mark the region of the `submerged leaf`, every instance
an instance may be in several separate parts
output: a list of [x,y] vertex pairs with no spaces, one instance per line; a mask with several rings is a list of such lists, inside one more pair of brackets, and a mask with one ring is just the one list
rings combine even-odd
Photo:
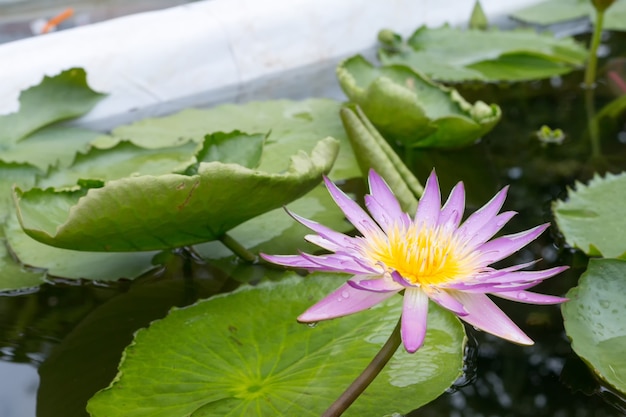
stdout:
[[81,68],[72,68],[52,77],[45,76],[40,84],[23,91],[20,96],[20,107],[17,113],[0,116],[0,146],[13,144],[41,128],[58,121],[65,120],[83,115],[90,111],[105,95],[94,91],[87,85],[85,70]]
[[566,296],[571,300],[562,306],[565,328],[568,336],[572,341],[572,348],[591,368],[598,376],[626,395],[626,355],[624,355],[624,346],[626,346],[626,323],[623,319],[626,315],[626,304],[624,297],[626,290],[626,261],[611,259],[591,259],[588,270],[581,276],[578,286],[570,290]]
[[552,205],[556,221],[568,244],[579,249],[592,256],[601,256],[611,258],[626,258],[626,242],[621,231],[626,230],[626,218],[623,213],[624,203],[626,199],[626,174],[622,173],[618,175],[608,174],[603,178],[597,175],[586,185],[576,183],[576,191],[570,191],[567,201],[557,201]]
[[[311,301],[337,287],[342,280],[319,273],[303,280],[293,274],[291,278],[278,283],[266,283],[256,287],[247,286],[233,293],[208,299],[188,308],[174,310],[165,318],[138,332],[133,343],[126,350],[117,377],[110,387],[101,391],[89,401],[87,409],[93,417],[141,417],[201,416],[210,415],[247,416],[285,415],[319,416],[371,360],[391,332],[401,312],[401,297],[395,297],[377,307],[359,314],[323,323],[314,328],[297,323],[294,318],[310,305]],[[345,416],[382,415],[397,411],[405,413],[439,396],[461,374],[464,337],[463,327],[454,316],[431,303],[426,344],[415,354],[411,355],[400,349],[372,384],[346,412]]]
[[252,170],[239,165],[216,162],[199,163],[197,175],[172,174],[132,176],[109,181],[104,187],[61,191],[37,188],[25,191],[17,187],[15,193],[19,220],[26,233],[43,243],[62,248],[87,251],[138,251],[165,249],[194,244],[219,238],[227,231],[253,217],[283,205],[303,195],[321,181],[321,175],[330,170],[338,152],[338,142],[330,137],[318,142],[310,155],[301,152],[293,156],[288,171],[275,174]]
[[388,35],[379,52],[380,61],[386,65],[398,64],[407,65],[438,80],[453,81],[477,80],[484,81],[515,81],[545,78],[567,73],[584,64],[587,54],[586,49],[570,38],[558,39],[549,34],[539,34],[530,30],[517,30],[501,31],[497,29],[483,30],[464,30],[446,26],[434,29],[422,26],[405,42],[398,36],[391,39]]
[[377,68],[360,56],[355,56],[341,63],[336,71],[342,88],[351,101],[359,105],[370,120],[387,140],[397,141],[408,147],[460,147],[470,145],[487,132],[499,121],[501,114],[500,108],[496,105],[489,106],[480,101],[472,105],[463,99],[456,90],[434,83],[419,73],[405,66],[396,65]]

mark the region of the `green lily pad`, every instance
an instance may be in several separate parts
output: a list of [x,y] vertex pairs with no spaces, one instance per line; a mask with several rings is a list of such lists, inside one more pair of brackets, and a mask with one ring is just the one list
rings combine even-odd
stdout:
[[23,91],[20,96],[20,107],[17,113],[0,116],[0,146],[13,144],[39,129],[52,123],[77,117],[85,114],[90,111],[105,95],[94,91],[87,85],[86,72],[81,68],[72,68],[52,77],[45,76],[40,84]]
[[[156,267],[152,259],[160,252],[154,251],[147,251],[131,253],[99,252],[90,252],[62,249],[44,244],[33,239],[24,232],[15,216],[11,216],[7,222],[5,229],[7,243],[19,262],[12,259],[10,266],[13,270],[22,268],[19,263],[44,271],[47,275],[71,279],[84,279],[106,281],[114,281],[122,278],[133,279]],[[10,288],[13,282],[0,278],[0,288]]]
[[[402,298],[398,296],[367,311],[343,318],[321,323],[314,328],[296,322],[295,317],[346,279],[317,274],[306,279],[294,277],[278,283],[266,283],[256,287],[247,286],[233,293],[209,299],[187,308],[173,310],[167,317],[136,333],[134,342],[126,350],[116,378],[110,387],[97,393],[88,403],[87,410],[93,417],[186,416],[217,415],[223,416],[278,415],[319,416],[371,360],[391,332],[400,314]],[[463,327],[452,314],[431,304],[426,344],[415,354],[411,355],[400,349],[373,383],[344,415],[348,416],[380,415],[398,411],[405,413],[437,397],[461,374],[464,337]]]
[[[37,390],[37,417],[57,417],[61,416],[88,417],[86,409],[87,401],[98,391],[108,386],[117,373],[117,366],[124,350],[133,341],[133,335],[138,329],[148,326],[152,321],[165,317],[172,306],[184,306],[192,303],[200,297],[208,297],[224,291],[228,277],[214,270],[209,271],[209,276],[202,279],[186,279],[181,271],[185,267],[176,264],[182,260],[175,260],[174,265],[169,264],[167,271],[170,275],[165,278],[160,273],[143,277],[141,282],[133,284],[128,291],[113,297],[96,308],[81,314],[82,320],[47,353],[43,363],[38,367],[39,379],[39,386]],[[61,316],[57,321],[67,322]]]
[[50,187],[61,188],[74,187],[82,180],[100,181],[102,183],[111,180],[140,175],[158,175],[185,170],[189,166],[195,162],[194,153],[199,144],[191,142],[174,147],[157,149],[150,149],[142,148],[130,142],[122,141],[110,149],[102,149],[92,146],[87,153],[79,153],[70,167],[64,167],[52,170],[48,175],[37,182],[38,188],[46,188]]
[[259,165],[262,154],[265,138],[265,134],[258,134],[250,135],[237,130],[229,133],[218,132],[208,135],[206,135],[202,147],[196,156],[199,162],[211,162],[216,161],[224,163],[234,163],[249,168],[255,168]]
[[91,142],[104,134],[77,127],[58,126],[54,125],[40,129],[17,143],[2,150],[0,157],[2,161],[10,163],[26,163],[34,166],[41,170],[45,171],[54,166],[58,168],[69,166],[73,161],[76,153],[85,153],[89,148]]
[[472,105],[463,99],[456,90],[434,83],[419,73],[406,66],[396,65],[377,68],[360,56],[355,56],[341,63],[337,69],[337,75],[342,88],[351,101],[359,105],[370,120],[387,140],[396,141],[408,147],[460,147],[470,145],[493,128],[501,116],[501,109],[494,103],[490,106],[480,101]]
[[603,178],[597,175],[586,185],[576,183],[576,191],[569,190],[568,201],[556,201],[553,205],[553,210],[557,224],[569,245],[580,249],[591,256],[601,256],[609,258],[626,258],[626,242],[621,231],[626,230],[626,218],[623,214],[624,201],[626,201],[626,174],[613,175],[609,173]]
[[10,255],[7,250],[5,239],[0,238],[0,292],[19,290],[36,287],[42,284],[45,279],[45,274],[43,271],[31,270],[25,268],[15,261]]
[[37,175],[42,175],[45,173],[32,165],[21,163],[5,163],[0,160],[0,225],[13,205],[12,194],[11,188],[16,185],[27,188],[34,185]]
[[15,195],[20,223],[27,234],[39,241],[56,247],[86,251],[138,251],[166,249],[190,245],[219,238],[227,231],[253,217],[283,205],[303,195],[320,182],[322,174],[330,170],[338,151],[338,142],[332,138],[325,138],[318,142],[310,155],[301,152],[293,156],[288,171],[274,174],[250,169],[240,165],[217,162],[203,162],[198,165],[197,174],[192,175],[172,174],[131,176],[99,184],[95,182],[86,184],[97,188],[82,188],[74,190],[62,190],[34,188],[26,191],[16,187]]
[[340,141],[340,150],[329,176],[334,179],[346,179],[360,176],[360,172],[338,115],[342,103],[326,99],[310,99],[303,101],[276,100],[261,102],[251,102],[241,105],[227,104],[208,109],[187,109],[171,116],[141,120],[130,125],[118,127],[111,132],[112,137],[96,141],[93,145],[109,147],[121,140],[129,140],[141,147],[154,148],[175,146],[190,140],[201,143],[208,132],[229,132],[235,130],[250,132],[269,133],[258,168],[262,171],[273,173],[284,171],[287,167],[286,157],[301,151],[310,152],[321,138],[331,136]]
[[591,259],[587,271],[582,275],[578,286],[570,290],[566,296],[571,300],[564,304],[562,308],[564,323],[567,334],[572,341],[572,348],[590,367],[595,373],[608,383],[623,393],[626,393],[626,355],[624,355],[624,346],[626,346],[626,324],[624,320],[626,313],[626,304],[624,297],[626,290],[626,261],[611,259]]
[[524,29],[501,31],[497,29],[483,30],[470,29],[466,30],[446,26],[439,28],[429,28],[422,26],[406,42],[401,37],[388,31],[382,31],[379,37],[383,45],[379,51],[379,58],[384,65],[406,65],[435,79],[445,81],[465,81],[469,80],[490,81],[519,81],[546,78],[567,73],[583,65],[587,56],[587,50],[571,38],[556,38],[549,34]]
[[[595,10],[590,0],[549,0],[518,10],[510,16],[522,22],[541,25],[549,25],[578,19],[586,17],[593,21],[595,20]],[[626,31],[626,1],[622,0],[617,0],[606,12],[603,28],[609,30]]]

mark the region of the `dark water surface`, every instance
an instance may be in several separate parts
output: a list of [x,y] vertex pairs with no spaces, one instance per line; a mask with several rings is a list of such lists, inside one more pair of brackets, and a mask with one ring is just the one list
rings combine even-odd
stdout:
[[[231,278],[184,250],[171,254],[167,267],[136,280],[104,285],[91,282],[78,283],[59,280],[29,293],[0,295],[0,417],[34,417],[45,417],[86,417],[85,403],[97,390],[107,386],[114,376],[121,352],[130,343],[134,331],[165,315],[172,306],[182,306],[238,286]],[[513,85],[461,86],[462,92],[468,99],[499,103],[503,110],[504,118],[488,136],[474,147],[452,152],[415,151],[407,160],[422,181],[435,166],[445,194],[461,179],[466,183],[469,211],[478,208],[505,184],[512,185],[504,209],[520,212],[503,231],[510,234],[551,220],[550,202],[566,196],[566,187],[573,185],[575,180],[586,181],[596,172],[618,172],[626,170],[626,140],[625,117],[613,124],[602,125],[601,155],[593,155],[587,127],[585,104],[581,85],[582,74],[576,73],[557,79]],[[559,306],[536,306],[497,300],[498,304],[537,342],[533,347],[521,347],[470,329],[467,357],[467,374],[457,387],[409,416],[527,416],[584,417],[619,416],[626,413],[626,401],[601,386],[572,351],[564,331]],[[506,262],[519,263],[538,258],[544,259],[536,268],[542,269],[555,265],[571,265],[570,270],[536,287],[537,292],[561,295],[574,286],[587,264],[586,256],[565,246],[555,227]],[[532,133],[544,125],[565,130],[567,137],[562,144],[542,144]],[[626,36],[614,34],[605,41],[606,50],[614,56],[625,54]],[[598,108],[613,98],[607,86],[600,82],[596,92]]]

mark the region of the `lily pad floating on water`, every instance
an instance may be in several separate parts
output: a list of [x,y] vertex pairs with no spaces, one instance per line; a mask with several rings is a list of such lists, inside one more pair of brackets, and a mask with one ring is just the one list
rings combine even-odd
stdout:
[[198,161],[190,175],[175,173],[170,174],[129,176],[104,182],[97,179],[83,179],[79,189],[33,188],[29,190],[15,189],[15,197],[20,223],[28,235],[44,243],[61,248],[89,251],[141,251],[167,249],[199,243],[220,238],[225,232],[251,218],[281,206],[303,195],[320,182],[321,175],[329,172],[338,152],[338,141],[329,137],[319,141],[309,156],[304,151],[292,156],[289,168],[284,173],[268,173],[232,163]]
[[[583,18],[587,18],[594,22],[595,18],[595,11],[591,0],[549,0],[518,10],[510,16],[520,21],[532,24],[543,25],[550,25],[574,20]],[[606,11],[603,26],[604,30],[626,31],[626,1],[622,0],[618,0]]]
[[407,147],[424,147],[455,148],[470,145],[494,127],[501,117],[501,110],[496,104],[488,105],[480,101],[472,105],[465,100],[456,90],[431,82],[428,78],[406,66],[398,65],[375,67],[361,56],[355,56],[341,63],[337,69],[338,78],[342,88],[351,101],[357,104],[386,139],[392,141],[396,141]]
[[438,28],[429,28],[422,26],[405,42],[399,35],[387,30],[381,31],[379,39],[383,45],[379,50],[379,59],[383,65],[406,65],[437,80],[453,82],[472,81],[494,82],[499,81],[521,81],[547,78],[567,73],[583,65],[587,56],[587,50],[571,38],[556,39],[552,34],[541,34],[525,29],[502,31],[497,29],[483,30],[462,29],[446,26]]
[[94,91],[87,84],[87,76],[85,70],[81,68],[72,68],[52,77],[46,76],[40,84],[23,91],[20,96],[20,108],[16,113],[0,116],[0,146],[12,145],[43,127],[53,123],[81,116],[91,110],[105,95]]
[[599,377],[626,395],[626,356],[623,351],[626,344],[626,323],[624,319],[626,312],[626,302],[624,298],[626,291],[626,261],[613,259],[591,259],[588,270],[581,276],[578,286],[570,290],[566,296],[571,300],[564,304],[562,308],[566,333],[572,341],[572,348],[590,367]]
[[570,190],[567,201],[556,201],[553,205],[553,210],[557,224],[569,245],[580,249],[591,256],[601,256],[609,258],[619,258],[626,259],[626,241],[622,233],[626,228],[626,218],[623,211],[626,198],[626,174],[622,173],[618,175],[608,173],[604,178],[597,175],[586,185],[577,182],[575,191]]
[[[388,337],[401,314],[401,297],[394,297],[379,306],[358,314],[322,323],[314,328],[297,323],[295,317],[310,306],[311,302],[337,287],[346,278],[317,273],[304,279],[293,275],[278,283],[266,282],[256,287],[247,286],[233,293],[214,297],[183,309],[174,309],[167,317],[136,333],[134,342],[126,349],[116,378],[109,388],[102,390],[89,401],[87,409],[92,417],[160,417],[222,415],[226,416],[257,416],[282,415],[319,416],[366,366]],[[463,327],[453,315],[431,303],[425,346],[412,356],[400,348],[383,371],[347,411],[345,416],[384,415],[396,411],[405,413],[434,399],[450,386],[461,373],[465,337]]]

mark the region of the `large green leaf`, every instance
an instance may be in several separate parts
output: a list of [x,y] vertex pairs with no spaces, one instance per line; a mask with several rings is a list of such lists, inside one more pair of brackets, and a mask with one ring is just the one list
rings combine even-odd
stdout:
[[379,36],[384,45],[379,52],[380,61],[385,65],[398,64],[407,65],[438,80],[453,81],[475,80],[488,81],[515,81],[545,78],[566,73],[584,64],[587,54],[586,49],[570,38],[558,39],[549,34],[539,34],[529,30],[465,30],[446,26],[439,28],[429,28],[422,26],[405,42],[399,36],[384,30]]
[[[595,12],[591,0],[548,0],[517,11],[511,15],[514,18],[524,22],[542,25],[549,25],[587,17],[593,21],[595,18]],[[617,0],[606,12],[603,27],[608,30],[613,30],[626,31],[626,0]]]
[[220,131],[227,132],[235,130],[250,132],[269,133],[258,169],[267,172],[280,172],[287,168],[287,157],[301,151],[310,152],[320,138],[330,136],[340,141],[340,152],[329,176],[334,179],[358,177],[360,173],[338,115],[342,104],[333,100],[323,99],[312,99],[303,101],[278,100],[262,102],[251,102],[241,105],[227,104],[208,109],[188,109],[174,115],[160,118],[146,119],[113,130],[112,135],[118,139],[104,138],[94,144],[111,146],[111,141],[122,139],[129,140],[142,147],[166,147],[178,145],[191,139],[200,143],[207,133]]
[[[232,229],[229,233],[235,240],[254,253],[262,252],[269,253],[295,254],[301,251],[308,252],[318,251],[319,247],[305,241],[304,236],[311,231],[293,219],[282,207],[260,215]],[[304,196],[290,203],[286,207],[291,211],[301,216],[318,222],[338,231],[347,232],[353,228],[323,185],[319,185]],[[202,257],[211,259],[230,258],[234,255],[220,242],[210,242],[193,247]],[[229,259],[228,263],[236,267],[237,263]]]
[[579,249],[592,256],[602,256],[610,258],[626,258],[626,241],[622,233],[626,228],[626,216],[624,216],[624,203],[626,199],[626,174],[622,173],[618,175],[608,174],[603,178],[597,175],[586,185],[577,182],[575,191],[570,190],[567,201],[557,201],[552,205],[556,221],[568,244]]
[[[258,416],[281,415],[318,416],[366,366],[391,332],[400,315],[402,298],[398,296],[370,310],[347,317],[322,323],[314,328],[297,323],[294,318],[314,302],[338,286],[344,279],[318,274],[307,278],[293,277],[279,283],[266,283],[256,287],[246,287],[234,293],[215,297],[187,308],[174,310],[164,319],[137,333],[133,344],[126,349],[117,377],[110,387],[100,392],[89,401],[88,410],[93,417],[123,417],[234,416]],[[397,411],[405,413],[437,397],[461,374],[464,334],[462,325],[452,314],[431,304],[426,344],[415,354],[411,355],[400,349],[380,375],[347,412],[346,416],[381,415]]]
[[[113,281],[123,278],[132,279],[156,267],[152,260],[158,252],[154,251],[147,251],[131,253],[101,252],[90,252],[61,249],[38,242],[27,235],[20,226],[16,217],[12,215],[7,222],[5,231],[7,241],[11,250],[22,264],[39,269],[52,276],[73,279],[85,279],[105,281]],[[9,288],[13,284],[7,280],[0,280],[0,287]],[[14,270],[21,268],[13,259],[9,266]]]
[[624,296],[626,292],[626,261],[611,259],[592,259],[589,264],[589,268],[582,276],[577,287],[570,290],[566,296],[571,300],[564,304],[562,308],[566,332],[572,341],[572,347],[577,354],[586,361],[596,374],[623,393],[626,393],[626,356],[623,351],[626,344],[626,302]]
[[184,306],[192,303],[201,297],[206,298],[230,288],[226,282],[228,277],[213,269],[203,268],[205,274],[202,279],[191,279],[182,272],[188,265],[185,260],[177,257],[173,262],[169,261],[167,270],[143,277],[141,282],[133,283],[129,290],[112,298],[87,314],[65,337],[48,352],[44,361],[38,369],[40,379],[37,394],[37,417],[87,417],[86,405],[88,400],[99,390],[107,387],[116,375],[122,352],[133,341],[133,335],[138,329],[148,326],[152,321],[165,317],[172,306]]
[[43,127],[58,121],[65,120],[83,115],[90,111],[105,95],[93,91],[87,84],[85,71],[81,68],[72,68],[52,77],[45,76],[40,84],[23,91],[20,96],[20,107],[17,113],[0,116],[0,147],[13,144],[23,138]]
[[198,165],[197,174],[191,175],[172,174],[131,176],[103,183],[92,182],[86,185],[95,187],[64,191],[36,188],[26,191],[16,188],[15,193],[20,223],[28,235],[44,243],[61,248],[90,251],[128,251],[165,249],[189,245],[219,238],[227,231],[253,217],[283,205],[303,195],[320,182],[322,174],[330,170],[338,152],[338,142],[332,138],[326,138],[318,142],[310,155],[301,152],[293,156],[288,170],[282,173],[269,173],[247,168],[240,165],[217,162],[203,162]]
[[395,65],[376,68],[360,56],[355,56],[341,63],[337,70],[337,75],[342,88],[351,101],[359,105],[370,120],[387,140],[397,141],[408,147],[461,147],[471,144],[494,127],[502,113],[497,105],[488,105],[480,101],[472,105],[463,99],[456,90],[434,83],[421,74],[405,66]]

